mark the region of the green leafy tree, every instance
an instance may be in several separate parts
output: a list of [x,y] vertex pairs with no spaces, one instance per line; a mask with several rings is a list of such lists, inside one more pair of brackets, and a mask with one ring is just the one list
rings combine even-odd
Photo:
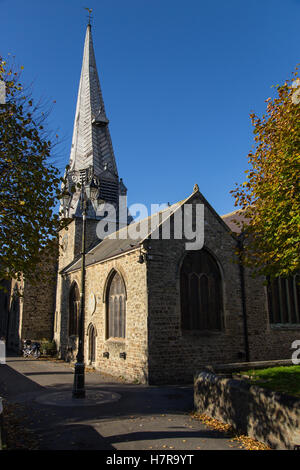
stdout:
[[252,268],[254,273],[268,275],[272,277],[291,275],[299,269],[300,244],[299,240],[300,226],[300,193],[299,189],[300,177],[300,81],[297,77],[297,67],[291,79],[286,81],[283,85],[275,85],[276,97],[267,99],[266,113],[260,118],[254,114],[250,115],[254,129],[255,141],[254,150],[248,154],[250,169],[246,171],[246,181],[238,186],[231,192],[235,197],[235,205],[242,209],[245,220],[242,224],[244,233],[247,238],[242,255],[244,263]]
[[0,105],[0,263],[0,279],[19,278],[21,272],[26,279],[35,280],[38,274],[36,269],[41,258],[41,250],[51,253],[51,246],[55,246],[54,240],[56,239],[59,220],[53,209],[60,194],[60,187],[61,179],[58,171],[49,161],[52,145],[45,131],[43,123],[45,116],[33,103],[32,99],[24,94],[24,90],[19,82],[20,72],[15,72],[5,61],[0,59],[0,80],[5,83],[6,93],[6,102]]

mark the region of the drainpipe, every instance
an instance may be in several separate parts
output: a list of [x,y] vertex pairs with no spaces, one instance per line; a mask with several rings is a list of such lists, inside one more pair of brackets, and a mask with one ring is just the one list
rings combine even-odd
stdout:
[[242,235],[238,238],[239,258],[239,269],[240,273],[241,291],[242,302],[243,324],[244,338],[245,348],[246,362],[250,362],[249,337],[248,339],[248,326],[247,317],[246,302],[245,279],[243,262],[242,261],[242,253],[244,248],[243,241],[243,234],[240,234]]

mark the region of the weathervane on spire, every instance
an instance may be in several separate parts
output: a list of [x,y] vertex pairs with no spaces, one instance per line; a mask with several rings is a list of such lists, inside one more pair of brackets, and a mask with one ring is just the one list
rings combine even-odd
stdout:
[[86,7],[83,9],[86,9],[88,11],[89,15],[89,20],[88,25],[91,25],[91,20],[92,16],[91,18],[92,9]]

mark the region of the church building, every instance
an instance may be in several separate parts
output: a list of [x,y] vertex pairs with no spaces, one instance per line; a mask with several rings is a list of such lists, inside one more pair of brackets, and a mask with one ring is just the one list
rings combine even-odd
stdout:
[[[134,382],[155,384],[191,382],[194,373],[207,364],[283,359],[292,358],[291,344],[300,336],[300,309],[299,286],[296,278],[279,279],[267,285],[264,278],[252,278],[249,270],[240,264],[236,252],[243,239],[232,219],[239,217],[238,212],[222,216],[217,213],[201,193],[197,185],[180,201],[142,221],[133,222],[128,212],[121,217],[120,201],[126,201],[127,189],[119,176],[98,76],[90,24],[86,31],[70,158],[64,190],[68,197],[62,199],[61,212],[69,222],[59,233],[59,251],[56,288],[51,290],[51,313],[47,311],[46,317],[52,321],[52,334],[60,357],[69,361],[75,360],[78,343],[80,296],[82,289],[82,264],[83,210],[86,218],[85,244],[86,252],[85,264],[84,353],[85,362],[106,373]],[[184,219],[185,208],[190,208],[190,230],[197,226],[197,214],[203,215],[204,242],[199,249],[188,249],[190,240],[184,235],[178,236],[178,222]],[[107,216],[106,205],[115,209],[117,220],[114,231],[104,237],[99,235],[99,223]],[[24,333],[18,328],[20,340],[24,338]],[[48,288],[44,286],[44,296]]]

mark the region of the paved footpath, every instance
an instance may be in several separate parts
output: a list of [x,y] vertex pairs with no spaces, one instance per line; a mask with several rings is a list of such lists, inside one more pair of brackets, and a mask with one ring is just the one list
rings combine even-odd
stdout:
[[0,394],[10,401],[22,404],[29,417],[28,427],[39,439],[39,449],[67,450],[86,449],[111,450],[225,450],[240,449],[239,444],[231,442],[224,434],[210,429],[190,416],[193,406],[193,390],[191,386],[151,386],[124,384],[98,372],[86,372],[86,387],[91,393],[104,391],[118,394],[122,397],[118,401],[92,406],[55,406],[42,403],[45,396],[54,393],[69,391],[71,396],[73,377],[73,368],[68,364],[61,362],[25,359],[21,357],[9,356],[6,365],[0,365]]

